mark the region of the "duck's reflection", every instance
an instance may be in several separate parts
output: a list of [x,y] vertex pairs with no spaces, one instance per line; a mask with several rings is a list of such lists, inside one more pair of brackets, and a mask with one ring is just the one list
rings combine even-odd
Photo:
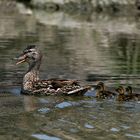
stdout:
[[62,97],[61,95],[61,97],[55,96],[45,96],[47,97],[42,96],[38,97],[34,96],[28,96],[24,95],[23,98],[24,96],[23,100],[23,104],[25,112],[27,111],[28,112],[32,111],[42,108],[46,107],[44,108],[48,108],[52,109],[55,108],[56,105],[63,102],[66,98],[67,101],[66,97]]
[[28,112],[28,111],[32,111],[38,108],[37,103],[36,105],[37,100],[36,102],[37,98],[33,96],[24,96],[23,101],[24,106],[24,110]]

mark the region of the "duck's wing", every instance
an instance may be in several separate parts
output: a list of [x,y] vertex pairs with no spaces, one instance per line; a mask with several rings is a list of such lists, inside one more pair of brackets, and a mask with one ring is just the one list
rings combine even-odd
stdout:
[[56,89],[58,90],[54,89],[47,87],[49,88],[38,88],[37,90],[37,88],[29,94],[36,95],[77,95],[75,96],[83,95],[89,90],[92,88],[88,86],[83,87],[79,86],[65,86],[61,88]]
[[54,89],[61,88],[65,86],[79,86],[79,83],[77,81],[73,80],[53,80],[52,82],[51,80],[51,85],[52,85]]
[[77,80],[73,80],[61,79],[50,79],[46,80],[41,80],[36,82],[36,84],[34,84],[37,88],[38,86],[41,87],[45,88],[46,87],[47,88],[49,86],[54,89],[57,90],[55,89],[61,88],[65,86],[79,86],[79,82]]
[[78,83],[78,80],[66,79],[55,78],[51,78],[43,81],[50,81],[53,82],[51,81],[64,82],[74,82]]
[[38,80],[40,81],[36,81],[33,86],[34,89],[46,88],[50,87],[50,85],[49,81],[45,80]]

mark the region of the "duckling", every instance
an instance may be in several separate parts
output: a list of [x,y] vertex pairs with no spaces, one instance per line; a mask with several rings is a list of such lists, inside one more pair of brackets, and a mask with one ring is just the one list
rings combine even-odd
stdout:
[[82,95],[88,91],[92,87],[85,85],[84,86],[80,85],[78,81],[77,80],[61,79],[56,79],[40,80],[39,77],[39,71],[41,63],[42,58],[42,54],[40,50],[38,49],[36,45],[28,45],[19,56],[14,59],[18,62],[16,62],[17,65],[23,63],[23,62],[27,62],[29,66],[29,67],[23,78],[23,84],[22,82],[21,92],[22,94],[31,95],[63,95],[61,94],[68,95]]
[[105,89],[105,86],[103,82],[99,82],[96,87],[95,89],[97,90],[96,94],[96,98],[104,99],[109,98],[113,98],[117,95],[113,92],[109,91]]
[[123,86],[119,86],[116,90],[119,94],[116,100],[119,101],[130,101],[134,99],[133,96],[129,95],[130,94],[125,94],[126,91],[124,87]]
[[140,101],[140,94],[134,93],[133,94],[132,88],[133,87],[129,86],[126,88],[126,92],[128,93],[128,98],[134,100],[138,101],[139,99]]
[[116,92],[120,93],[119,94],[116,100],[119,101],[126,101],[127,99],[126,95],[125,94],[125,90],[123,86],[119,86],[116,90]]

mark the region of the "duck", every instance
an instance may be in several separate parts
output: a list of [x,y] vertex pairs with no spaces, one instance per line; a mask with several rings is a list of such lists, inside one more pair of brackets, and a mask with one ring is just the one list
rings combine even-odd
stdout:
[[116,93],[117,91],[118,95],[116,99],[118,101],[127,101],[128,99],[128,98],[125,94],[125,88],[122,86],[118,86],[120,87],[116,88]]
[[130,101],[134,100],[134,97],[132,95],[128,94],[126,94],[127,90],[127,88],[122,87],[124,86],[120,86],[115,90],[119,93],[116,99],[118,101]]
[[136,93],[133,93],[132,88],[131,86],[127,86],[126,89],[127,95],[129,98],[130,99],[138,101],[140,100],[140,94]]
[[98,83],[95,89],[96,89],[96,98],[103,99],[110,98],[114,98],[116,95],[116,93],[106,90],[105,84],[102,82],[98,82]]
[[21,92],[22,94],[31,95],[82,95],[92,88],[91,86],[87,85],[81,85],[78,80],[65,79],[51,78],[53,79],[41,80],[39,77],[39,72],[42,59],[42,53],[36,45],[28,45],[22,52],[22,53],[15,58],[13,59],[16,60],[16,65],[22,64],[22,63],[26,62],[28,65],[29,66],[27,72],[24,74],[21,88]]

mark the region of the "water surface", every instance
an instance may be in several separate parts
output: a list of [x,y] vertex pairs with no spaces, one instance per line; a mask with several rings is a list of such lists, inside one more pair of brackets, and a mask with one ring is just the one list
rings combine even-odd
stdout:
[[42,11],[33,11],[34,15],[23,15],[16,11],[8,12],[2,11],[0,15],[1,18],[0,23],[0,102],[1,106],[0,111],[0,139],[27,139],[50,140],[81,140],[90,139],[101,140],[106,139],[111,140],[115,139],[132,140],[140,139],[140,123],[139,119],[140,113],[140,106],[139,102],[117,102],[113,100],[96,100],[94,97],[95,91],[88,92],[84,97],[36,97],[20,95],[20,86],[22,82],[22,78],[27,68],[27,65],[16,66],[12,59],[17,55],[29,44],[38,44],[44,55],[42,65],[41,64],[40,77],[43,79],[58,77],[60,78],[77,79],[86,84],[95,84],[99,81],[104,81],[108,88],[114,88],[121,84],[125,86],[130,85],[134,87],[135,92],[140,92],[139,86],[140,84],[140,44],[139,21],[137,15],[133,16],[122,16],[120,15],[115,17],[108,15],[95,15],[94,13],[87,15],[78,14],[74,15],[68,14],[62,12],[54,13],[46,13]]

